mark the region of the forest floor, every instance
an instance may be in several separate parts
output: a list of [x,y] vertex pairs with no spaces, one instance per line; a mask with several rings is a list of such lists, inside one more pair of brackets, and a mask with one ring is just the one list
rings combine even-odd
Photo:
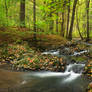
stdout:
[[[32,40],[34,39],[34,35],[33,33],[29,31],[9,29],[6,32],[6,29],[2,31],[1,29],[0,34],[0,49],[1,55],[1,60],[0,61],[4,61],[6,60],[2,60],[2,58],[6,58],[7,62],[10,57],[11,60],[11,62],[13,57],[19,60],[19,62],[17,63],[24,61],[30,62],[35,61],[37,61],[37,63],[34,67],[36,66],[38,68],[40,66],[41,66],[45,63],[42,63],[42,65],[40,65],[39,66],[38,61],[42,61],[41,62],[45,60],[50,66],[54,64],[55,66],[56,64],[55,68],[56,67],[60,64],[56,63],[55,64],[51,61],[60,61],[61,64],[63,60],[57,57],[55,57],[51,55],[41,55],[41,52],[51,50],[55,50],[60,49],[59,53],[63,53],[65,55],[73,54],[75,52],[87,50],[88,48],[90,48],[85,45],[80,44],[82,43],[78,44],[77,41],[77,39],[73,39],[76,41],[71,41],[71,42],[62,37],[61,36],[48,34],[49,35],[41,34],[36,34],[36,41]],[[83,61],[84,59],[87,60],[88,58],[92,58],[92,53],[88,53],[84,55],[83,58],[79,57],[79,58],[74,57],[72,58],[76,61]],[[27,68],[28,66],[25,65],[26,62],[22,62],[25,64],[23,65],[22,66]],[[65,48],[69,48],[70,50],[68,51],[64,50]],[[59,68],[61,68],[65,69],[65,65],[61,65],[63,66]],[[55,71],[51,68],[48,68],[50,69],[46,69],[49,70]],[[29,55],[31,52],[31,57],[29,57]],[[42,68],[42,69],[46,67],[46,65]],[[57,68],[56,71],[57,71],[59,71]],[[91,62],[92,60],[88,60]],[[31,69],[35,70],[34,68]],[[26,58],[23,58],[24,56]],[[50,59],[51,57],[52,59],[52,60]],[[91,40],[90,43],[92,42]],[[11,55],[12,57],[12,58],[11,59]],[[19,59],[21,59],[22,57],[22,60]],[[33,59],[35,58],[36,60]],[[13,60],[16,61],[18,60]],[[19,66],[18,69],[20,66],[19,64]],[[32,56],[32,60],[31,58]]]
[[36,34],[36,41],[34,41],[34,35],[31,31],[27,31],[19,30],[21,31],[15,30],[9,30],[7,31],[0,31],[0,45],[4,43],[7,43],[5,44],[10,43],[22,43],[22,41],[27,41],[28,42],[30,46],[34,48],[35,47],[41,49],[41,48],[44,49],[49,49],[57,47],[60,47],[60,45],[63,45],[67,43],[67,40],[60,36],[48,34],[39,34],[41,33]]
[[[64,72],[65,68],[63,64],[61,67],[60,67],[58,62],[59,60],[59,58],[51,55],[41,55],[41,51],[49,50],[51,49],[55,49],[62,46],[60,45],[63,45],[67,43],[67,40],[62,37],[55,35],[47,34],[49,35],[41,34],[36,34],[36,41],[32,40],[34,39],[34,34],[29,31],[23,31],[19,30],[21,31],[11,30],[7,30],[9,31],[3,30],[5,31],[0,31],[0,50],[1,54],[0,61],[4,61],[0,63],[3,64],[6,62],[6,61],[13,64],[16,68],[18,71],[21,67],[25,69],[36,70],[44,70],[59,71],[59,66]],[[52,65],[54,65],[54,68],[52,68]],[[62,63],[62,58],[61,61]],[[15,62],[12,62],[13,61]],[[56,62],[53,62],[54,61]]]

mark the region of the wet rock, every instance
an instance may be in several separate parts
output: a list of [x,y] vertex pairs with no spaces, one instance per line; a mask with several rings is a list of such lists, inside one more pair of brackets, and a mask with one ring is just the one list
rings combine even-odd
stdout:
[[76,60],[72,59],[71,62],[72,64],[76,63]]
[[77,43],[76,41],[71,41],[73,42],[68,41],[65,46],[68,47],[76,47]]
[[62,49],[60,49],[59,52],[60,55],[71,55],[72,51],[71,53],[70,49],[66,48]]

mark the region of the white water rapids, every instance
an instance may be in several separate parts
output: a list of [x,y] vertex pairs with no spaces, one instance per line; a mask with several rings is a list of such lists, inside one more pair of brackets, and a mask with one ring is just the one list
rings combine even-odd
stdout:
[[[45,78],[54,77],[62,77],[60,78],[65,77],[63,80],[63,83],[70,82],[74,80],[80,76],[81,76],[81,74],[82,68],[86,65],[84,64],[78,64],[74,63],[76,64],[71,64],[67,65],[66,70],[65,72],[51,72],[47,71],[46,73],[46,71],[40,72],[34,72],[28,73],[26,77],[28,78],[28,75],[30,79],[31,75],[33,77]],[[75,73],[74,70],[74,69],[78,69],[76,68],[80,69],[80,71],[76,71],[79,73]],[[27,83],[25,82],[25,81],[21,83],[23,84]]]

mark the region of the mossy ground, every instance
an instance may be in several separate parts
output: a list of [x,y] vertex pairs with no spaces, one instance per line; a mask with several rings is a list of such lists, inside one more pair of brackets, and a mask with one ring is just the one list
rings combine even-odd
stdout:
[[43,49],[50,48],[54,48],[58,47],[63,44],[66,44],[67,40],[62,37],[59,35],[53,35],[49,34],[37,33],[36,36],[36,40],[34,43],[34,35],[33,31],[27,31],[29,30],[23,31],[25,30],[21,30],[7,29],[9,30],[7,30],[2,31],[1,29],[0,34],[0,45],[4,43],[6,44],[9,43],[21,43],[23,41],[28,41],[31,47],[32,46],[35,47],[33,46],[40,48],[45,48]]

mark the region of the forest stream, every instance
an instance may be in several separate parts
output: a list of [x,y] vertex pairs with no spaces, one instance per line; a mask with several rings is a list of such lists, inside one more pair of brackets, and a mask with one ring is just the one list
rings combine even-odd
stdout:
[[0,92],[92,92],[92,0],[0,0]]
[[[0,67],[0,92],[86,92],[87,85],[89,84],[90,80],[84,77],[82,74],[85,64],[86,63],[69,63],[66,68],[65,72],[53,72],[47,71],[31,72],[18,72],[9,70],[9,69],[7,70],[8,67],[4,66],[7,68],[5,69],[2,68],[4,67]],[[88,52],[85,50],[77,53],[76,51],[73,55],[69,56],[65,56],[67,59],[68,61],[68,59],[73,57],[74,56],[82,54]],[[59,52],[55,50],[54,52],[54,50],[52,51],[42,52],[46,54],[50,53],[48,54],[59,55],[59,56],[62,54],[57,53]],[[90,44],[86,44],[89,45],[92,47],[92,45]]]

